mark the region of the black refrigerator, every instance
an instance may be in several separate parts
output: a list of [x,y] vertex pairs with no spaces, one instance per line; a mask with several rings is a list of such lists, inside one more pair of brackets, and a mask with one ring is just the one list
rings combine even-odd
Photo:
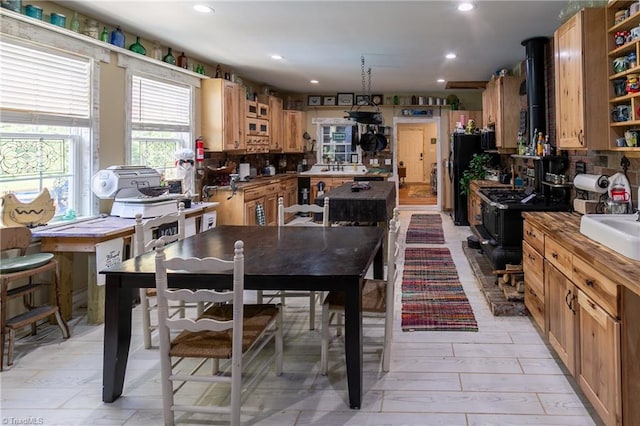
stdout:
[[452,182],[453,194],[453,206],[452,217],[456,226],[468,226],[469,224],[467,217],[467,194],[461,194],[460,181],[464,172],[468,167],[471,160],[474,154],[481,154],[483,151],[481,147],[481,138],[480,134],[452,134],[450,147],[449,166],[449,176]]

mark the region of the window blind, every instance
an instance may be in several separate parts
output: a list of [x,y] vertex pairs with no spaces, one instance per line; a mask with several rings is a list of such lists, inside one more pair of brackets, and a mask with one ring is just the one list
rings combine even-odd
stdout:
[[132,103],[132,123],[134,128],[149,128],[155,125],[165,128],[170,125],[179,131],[189,131],[191,103],[191,88],[187,86],[177,85],[139,76],[133,74],[132,79],[131,99]]
[[57,52],[55,54],[0,40],[0,105],[3,115],[12,116],[27,113],[32,117],[36,115],[65,117],[76,122],[89,120],[91,113],[91,64],[89,58],[75,57]]

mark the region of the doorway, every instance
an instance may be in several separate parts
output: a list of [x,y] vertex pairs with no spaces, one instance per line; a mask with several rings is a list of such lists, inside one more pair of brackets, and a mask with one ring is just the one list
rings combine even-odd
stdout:
[[437,180],[438,175],[439,151],[439,123],[434,120],[419,120],[421,121],[401,122],[396,124],[397,156],[398,166],[404,176],[401,181],[398,190],[399,206],[416,206],[439,207],[438,195],[439,187]]

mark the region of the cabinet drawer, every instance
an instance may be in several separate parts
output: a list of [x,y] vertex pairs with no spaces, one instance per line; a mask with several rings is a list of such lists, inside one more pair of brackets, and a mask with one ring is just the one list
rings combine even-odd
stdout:
[[544,297],[542,294],[538,293],[535,287],[526,285],[525,290],[525,305],[534,320],[544,334],[546,334],[545,319],[545,314]]
[[533,226],[527,221],[525,220],[523,229],[524,233],[524,240],[533,248],[540,253],[544,253],[544,249],[545,237],[543,232]]
[[615,318],[619,318],[618,302],[619,298],[618,286],[588,264],[576,256],[573,260],[573,281],[586,295],[592,299],[606,311],[610,315]]
[[536,292],[543,297],[544,294],[544,275],[543,277],[544,260],[543,256],[535,250],[527,242],[523,242],[523,268],[525,280],[525,285],[535,287]]
[[546,236],[544,246],[545,258],[558,269],[567,277],[572,277],[572,254],[554,240]]
[[254,188],[248,189],[244,191],[244,196],[245,202],[253,200],[264,197],[265,193],[266,193],[265,188],[261,186],[261,187]]
[[246,118],[245,123],[245,133],[248,135],[269,136],[269,124],[268,120],[261,119],[257,118]]

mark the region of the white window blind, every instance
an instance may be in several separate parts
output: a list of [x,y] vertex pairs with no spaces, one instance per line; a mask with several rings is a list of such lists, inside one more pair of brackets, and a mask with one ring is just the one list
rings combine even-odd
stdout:
[[[28,114],[32,121],[34,116],[42,116],[41,122],[61,120],[78,124],[79,121],[88,123],[91,111],[91,63],[89,59],[56,52],[55,54],[42,50],[38,50],[14,43],[4,41],[0,42],[0,107],[4,117]],[[55,116],[57,120],[51,120]]]
[[151,128],[158,126],[164,129],[172,128],[177,131],[189,132],[190,128],[191,94],[191,87],[167,83],[133,74],[132,79],[132,93],[131,97],[132,105],[132,122],[133,128]]

